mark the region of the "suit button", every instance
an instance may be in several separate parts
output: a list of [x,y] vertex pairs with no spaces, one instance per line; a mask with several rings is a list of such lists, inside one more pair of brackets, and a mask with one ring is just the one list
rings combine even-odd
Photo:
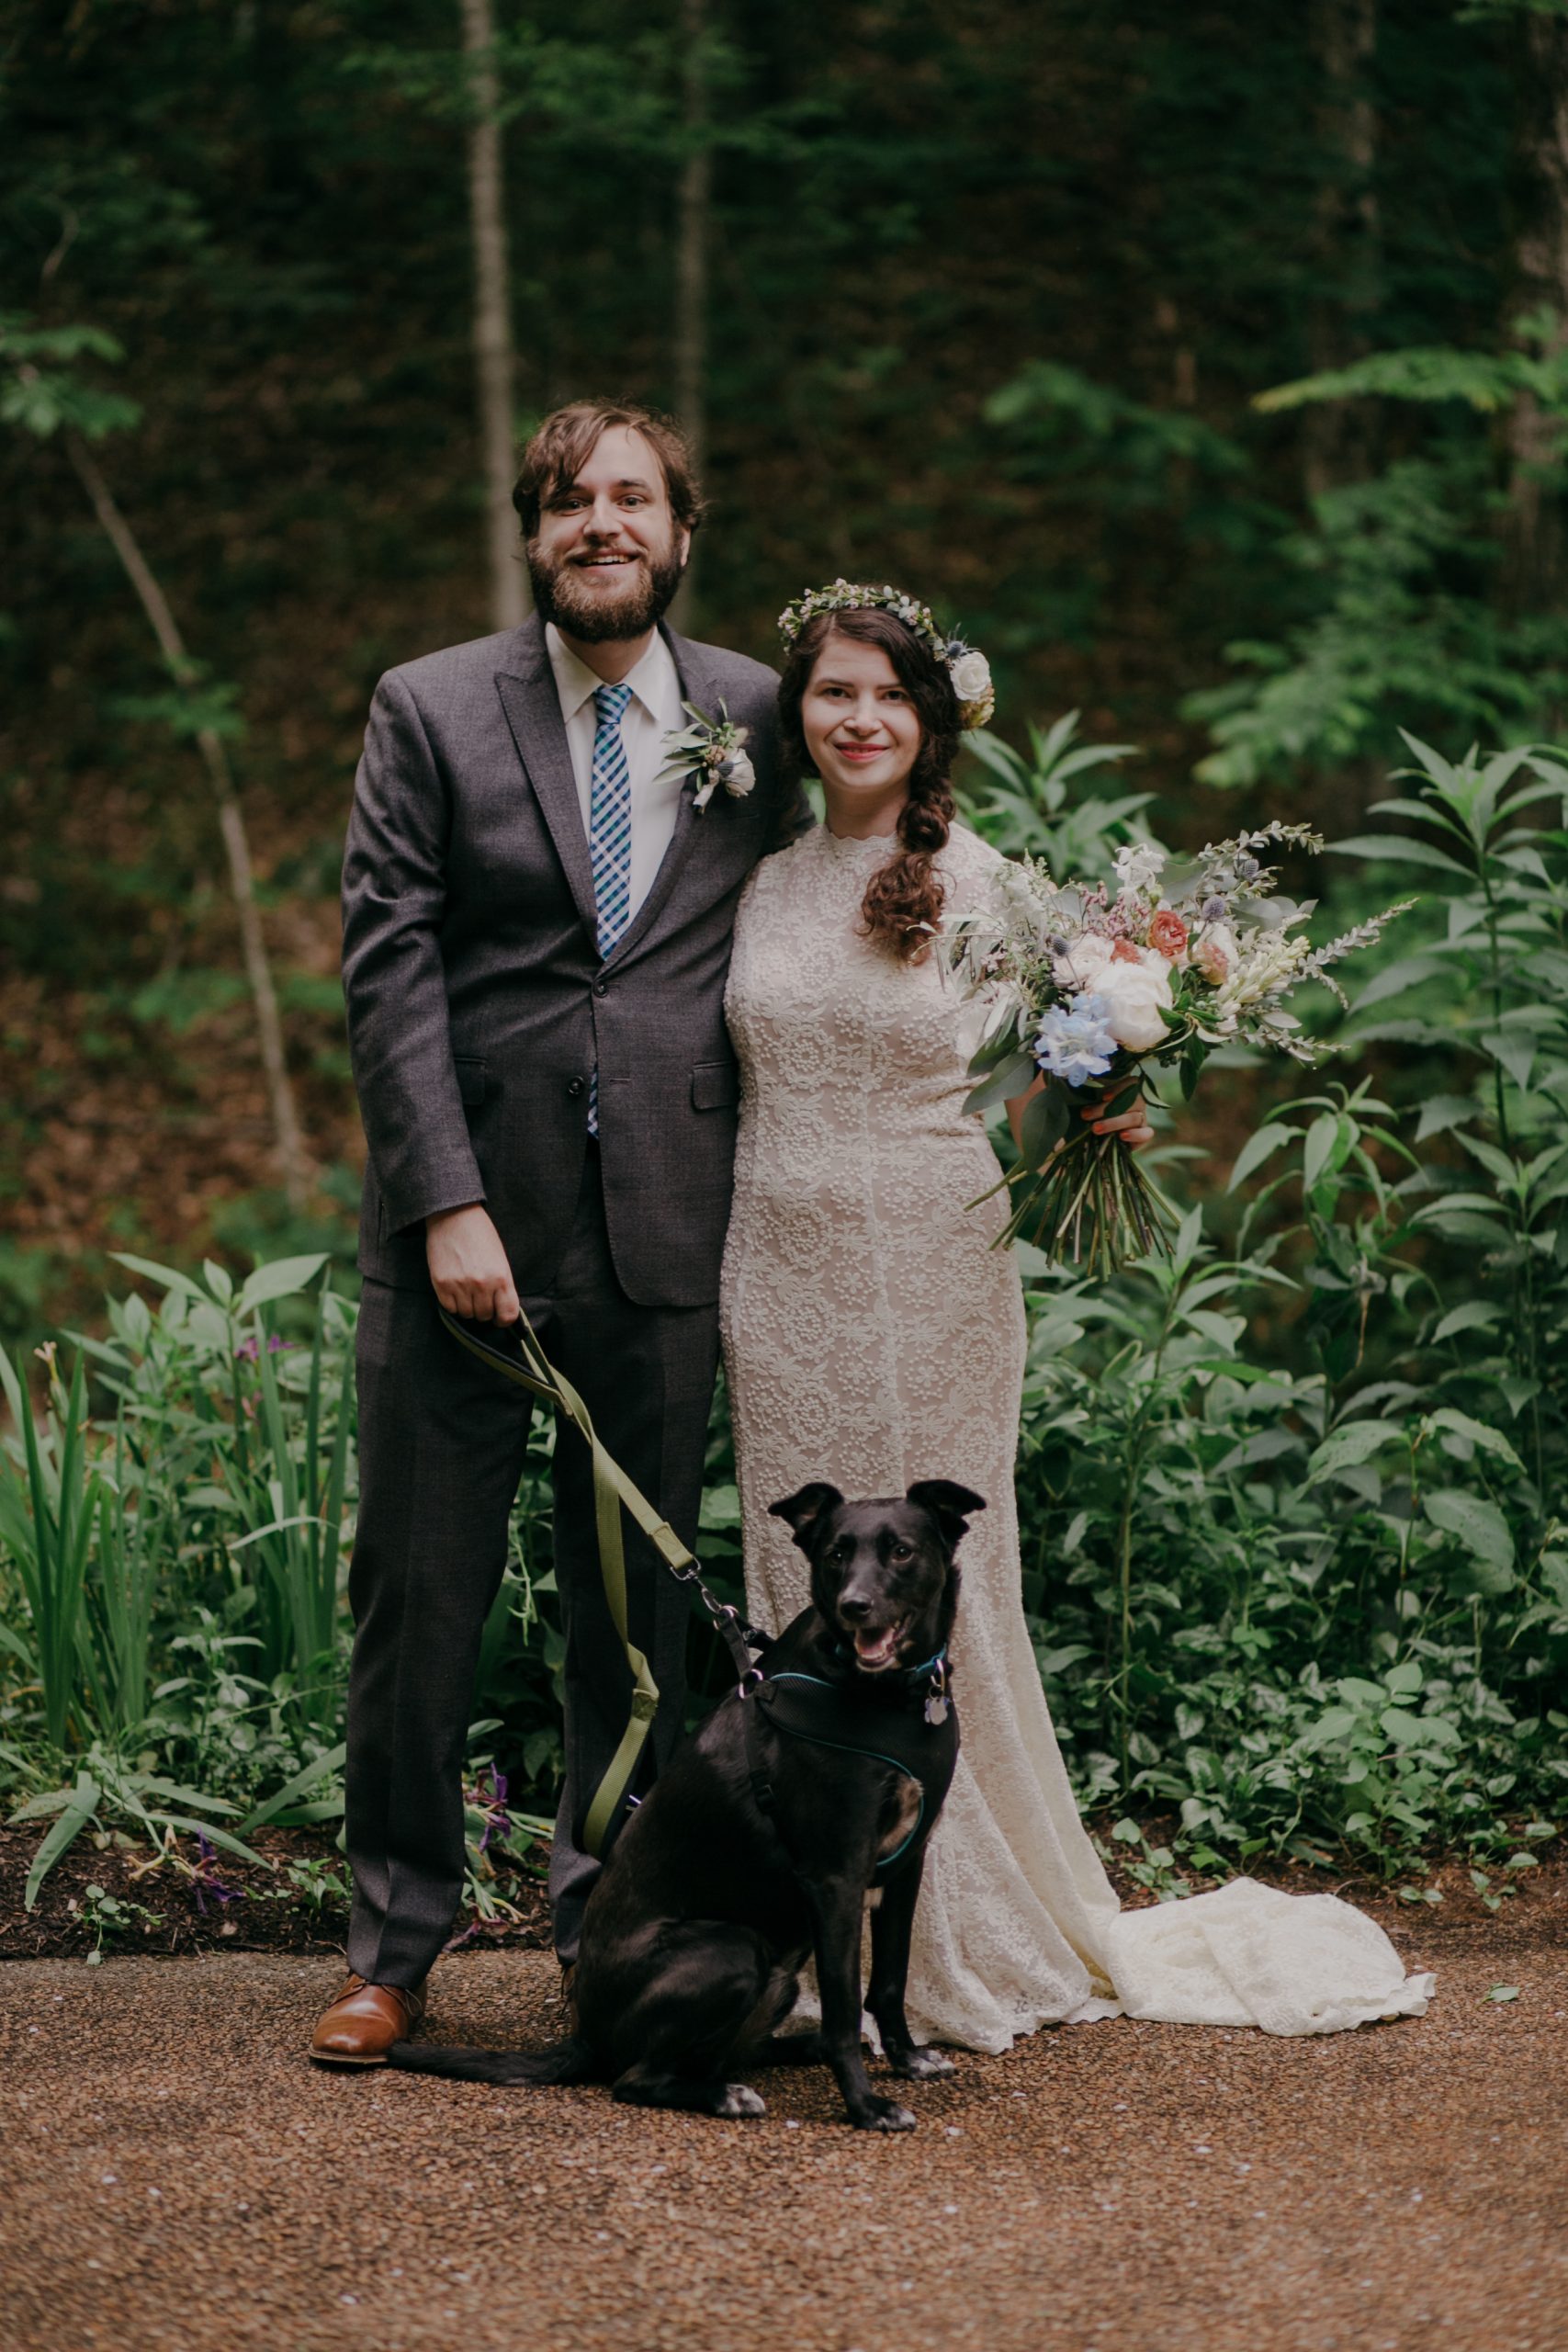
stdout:
[[593,981],[593,993],[598,997],[602,998],[607,994],[608,982],[602,978]]
[[581,1076],[571,1078],[567,1083],[566,1091],[569,1098],[576,1099],[581,1097],[585,1090],[585,1081]]

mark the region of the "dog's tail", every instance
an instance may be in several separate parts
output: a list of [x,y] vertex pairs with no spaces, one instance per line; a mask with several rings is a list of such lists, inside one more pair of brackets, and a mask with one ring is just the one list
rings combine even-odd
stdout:
[[459,2080],[481,2082],[496,2086],[553,2086],[581,2084],[595,2079],[600,2071],[591,2044],[574,2036],[535,2054],[464,2046],[446,2046],[404,2041],[391,2046],[386,2062],[393,2068]]

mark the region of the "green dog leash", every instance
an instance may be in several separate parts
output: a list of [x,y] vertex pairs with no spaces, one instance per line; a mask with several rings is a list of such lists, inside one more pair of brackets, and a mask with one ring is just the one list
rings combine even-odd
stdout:
[[583,1847],[597,1860],[633,1779],[656,1714],[660,1696],[646,1658],[630,1638],[622,1513],[625,1510],[651,1542],[672,1577],[694,1589],[729,1648],[744,1689],[760,1680],[734,1608],[718,1600],[703,1581],[695,1557],[610,1453],[597,1436],[591,1415],[576,1389],[548,1361],[525,1312],[510,1329],[516,1339],[516,1355],[438,1306],[439,1317],[451,1336],[470,1353],[571,1423],[588,1444],[592,1454],[598,1548],[606,1600],[631,1673],[633,1690],[627,1727],[589,1807],[582,1832]]

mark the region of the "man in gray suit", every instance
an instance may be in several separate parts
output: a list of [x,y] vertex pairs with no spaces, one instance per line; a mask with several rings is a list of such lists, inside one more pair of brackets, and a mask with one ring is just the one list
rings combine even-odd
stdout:
[[[368,1145],[359,1257],[365,1283],[358,1339],[361,1502],[349,1589],[356,1629],[349,1696],[346,1827],[355,1886],[346,1984],[319,2023],[310,2053],[323,2064],[376,2064],[422,2016],[423,1980],[449,1933],[464,1875],[461,1767],[481,1629],[501,1579],[527,1431],[528,1399],[455,1343],[436,1309],[504,1325],[524,1303],[547,1353],[582,1395],[606,1444],[687,1543],[694,1540],[717,1342],[716,1297],[730,1196],[738,1080],[721,1012],[737,900],[752,865],[806,819],[799,788],[780,772],[772,671],[663,627],[702,508],[680,435],[646,411],[584,401],[548,417],[527,447],[516,492],[537,612],[522,628],[414,661],[382,678],[373,704],[345,853],[344,975],[352,1057]],[[578,1844],[582,1815],[625,1730],[632,1682],[601,1588],[588,1449],[564,1430],[555,1463],[555,1556],[566,1640],[565,1779],[549,1879],[558,1953],[570,1965],[595,1864]],[[627,1527],[630,1630],[662,1693],[649,1746],[656,1770],[681,1726],[686,1605],[646,1539]],[[755,786],[694,807],[694,779],[664,775],[663,736],[685,725],[682,701],[749,727]]]

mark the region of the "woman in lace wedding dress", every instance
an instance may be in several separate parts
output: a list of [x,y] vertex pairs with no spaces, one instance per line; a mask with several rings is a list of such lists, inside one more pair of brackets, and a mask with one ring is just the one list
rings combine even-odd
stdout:
[[782,700],[786,739],[823,779],[829,821],[755,869],[738,918],[726,1010],[742,1069],[742,1103],[722,1311],[742,1510],[749,1609],[775,1630],[807,1605],[808,1569],[769,1504],[821,1477],[852,1497],[897,1494],[919,1478],[950,1477],[987,1498],[961,1551],[963,1589],[952,1657],[963,1741],[956,1778],[925,1864],[908,1992],[915,2034],[992,2052],[1045,2022],[1128,2014],[1302,2034],[1424,2009],[1431,1978],[1409,1977],[1382,1930],[1335,1897],[1283,1895],[1244,1878],[1214,1894],[1123,1915],[1079,1817],[1052,1726],[1023,1616],[1013,1475],[1026,1336],[1021,1282],[1011,1252],[992,1250],[1006,1203],[969,1206],[997,1181],[996,1163],[979,1118],[962,1110],[967,1086],[940,956],[900,952],[917,924],[983,890],[1001,858],[952,818],[947,776],[976,659],[953,662],[919,606],[913,625],[882,604],[822,612],[823,591],[794,632]]

